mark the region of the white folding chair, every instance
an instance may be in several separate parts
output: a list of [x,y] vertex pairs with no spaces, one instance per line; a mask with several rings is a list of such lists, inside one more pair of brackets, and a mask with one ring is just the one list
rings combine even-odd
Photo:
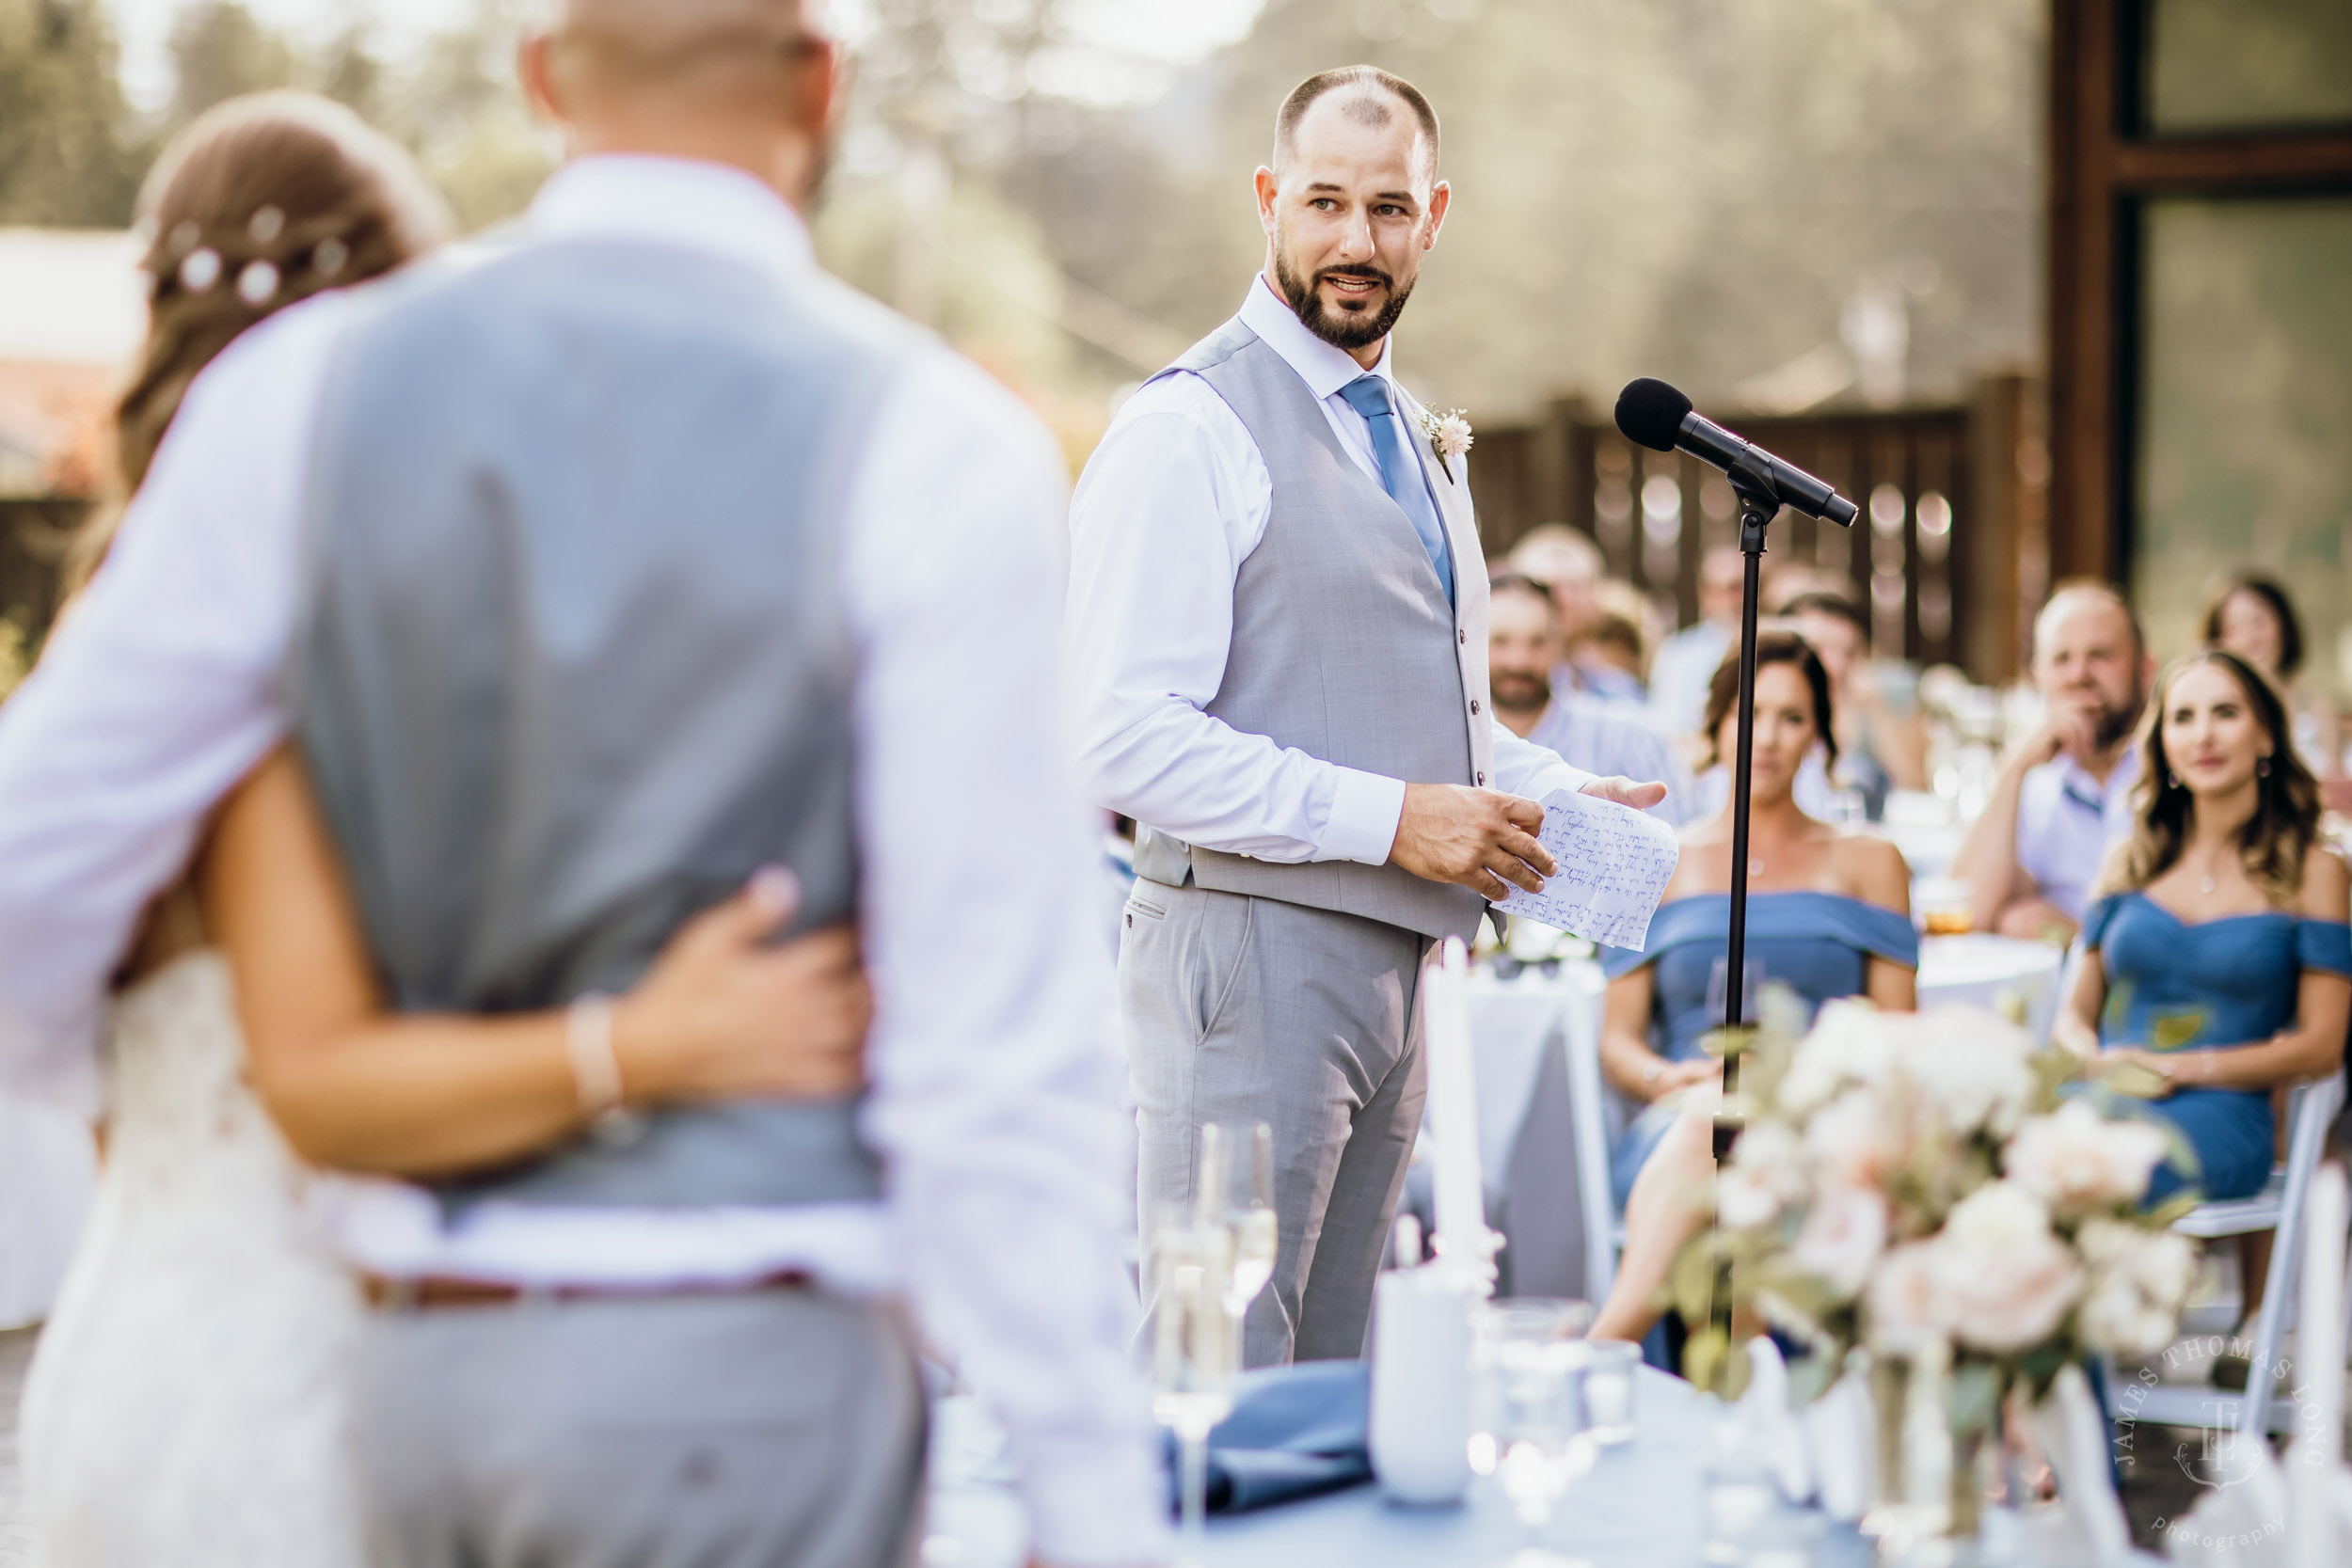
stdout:
[[[2159,1385],[2135,1388],[2136,1403],[2130,1413],[2137,1421],[2237,1431],[2247,1435],[2288,1430],[2296,1418],[2292,1400],[2268,1397],[2285,1320],[2298,1281],[2305,1201],[2324,1148],[2327,1132],[2344,1099],[2346,1079],[2341,1068],[2325,1079],[2295,1086],[2289,1097],[2290,1141],[2286,1164],[2275,1169],[2262,1192],[2246,1198],[2201,1205],[2175,1224],[2176,1232],[2206,1242],[2272,1230],[2275,1236],[2251,1345],[2249,1387],[2244,1396],[2200,1386]],[[2119,1402],[2122,1390],[2109,1364],[2106,1383],[2110,1416],[2124,1414]]]
[[1574,1006],[1565,1008],[1562,1033],[1571,1100],[1586,1260],[1586,1292],[1595,1303],[1604,1300],[1613,1286],[1618,1256],[1624,1243],[1624,1226],[1615,1205],[1610,1176],[1610,1157],[1613,1143],[1608,1090],[1599,1062],[1599,1039],[1606,981],[1597,964],[1580,965],[1577,973],[1583,985]]

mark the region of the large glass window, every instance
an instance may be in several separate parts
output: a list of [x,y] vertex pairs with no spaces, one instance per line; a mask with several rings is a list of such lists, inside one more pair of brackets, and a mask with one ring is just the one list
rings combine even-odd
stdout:
[[2195,644],[2196,616],[2215,578],[2245,563],[2278,575],[2306,622],[2308,682],[2352,691],[2352,197],[2298,199],[2162,199],[2143,208],[2138,417],[2136,436],[2134,588],[2156,651],[2169,656]]
[[2352,4],[2345,0],[2149,0],[2147,120],[2158,134],[2194,134],[2287,125],[2352,121]]

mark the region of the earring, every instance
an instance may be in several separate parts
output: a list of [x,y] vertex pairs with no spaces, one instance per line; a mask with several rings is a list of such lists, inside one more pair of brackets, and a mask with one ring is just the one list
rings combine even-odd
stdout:
[[2168,786],[2177,790],[2180,786],[2180,781],[2176,772],[2168,772],[2167,777]]
[[2271,760],[2267,755],[2258,759],[2256,771],[2258,776],[2266,778],[2271,772]]

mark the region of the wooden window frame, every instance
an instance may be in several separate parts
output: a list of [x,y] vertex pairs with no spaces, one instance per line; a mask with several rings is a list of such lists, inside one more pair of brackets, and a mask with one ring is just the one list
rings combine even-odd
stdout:
[[2148,0],[2053,0],[2049,76],[2048,322],[2051,477],[2049,528],[2050,577],[2094,576],[2127,584],[2132,564],[2134,442],[2137,423],[2142,214],[2148,199],[2164,197],[2297,196],[2352,193],[2352,126],[2260,127],[2227,134],[2155,135],[2148,130],[2144,103]]

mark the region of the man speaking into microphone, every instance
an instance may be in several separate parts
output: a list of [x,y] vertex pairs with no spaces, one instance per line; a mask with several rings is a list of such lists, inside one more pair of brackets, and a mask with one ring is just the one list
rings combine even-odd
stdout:
[[1271,1124],[1279,1243],[1270,1287],[1251,1305],[1243,1351],[1249,1366],[1361,1354],[1373,1284],[1424,1101],[1417,978],[1433,941],[1472,933],[1486,905],[1556,870],[1537,841],[1543,796],[1566,787],[1645,807],[1663,798],[1664,784],[1593,777],[1496,723],[1487,690],[1486,578],[1469,488],[1465,440],[1448,441],[1391,374],[1390,339],[1449,208],[1435,110],[1410,84],[1365,65],[1309,77],[1279,106],[1271,162],[1253,176],[1266,257],[1236,316],[1130,398],[1087,467],[1074,499],[1068,654],[1082,781],[1095,801],[1137,821],[1136,888],[1122,916],[1120,993],[1139,1123],[1139,1203],[1149,1298],[1155,1212],[1194,1199],[1200,1128],[1211,1122]]

